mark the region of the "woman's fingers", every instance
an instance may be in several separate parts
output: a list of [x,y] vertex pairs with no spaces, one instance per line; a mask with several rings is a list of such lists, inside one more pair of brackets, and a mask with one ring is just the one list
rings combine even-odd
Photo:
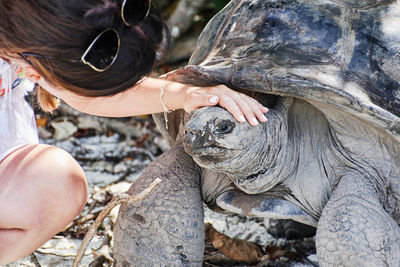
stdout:
[[264,114],[269,110],[261,105],[258,101],[251,97],[241,93],[239,93],[223,85],[218,85],[218,86],[198,88],[190,90],[188,93],[188,98],[185,102],[185,110],[189,112],[200,107],[218,105],[224,108],[233,115],[236,120],[240,122],[244,122],[247,120],[250,124],[254,126],[262,122],[268,121]]
[[220,98],[219,105],[224,108],[228,110],[239,122],[244,122],[243,118],[245,118],[250,124],[254,126],[262,122],[266,122],[267,118],[265,117],[264,113],[268,112],[268,109],[262,106],[258,101],[251,97],[241,93],[235,91],[223,85],[219,85],[214,88],[224,94]]
[[265,117],[264,113],[268,111],[268,109],[263,110],[265,109],[264,108],[259,102],[254,99],[253,98],[241,93],[237,93],[233,96],[235,100],[241,111],[245,114],[247,121],[252,125],[256,125],[260,122],[266,122],[267,118]]
[[[236,101],[232,95],[227,95],[225,94],[219,98],[219,105],[224,108],[233,115],[236,120],[240,122],[245,122],[249,115],[247,114],[251,111],[246,106],[245,108],[242,102],[240,106],[236,98]],[[253,126],[252,122],[248,121],[252,124]],[[243,108],[243,106],[244,107],[244,111]]]
[[184,109],[186,112],[190,112],[201,107],[208,106],[213,106],[217,105],[220,100],[218,95],[214,95],[204,94],[206,92],[201,92],[204,90],[200,89],[199,90],[193,91],[188,94],[184,103]]

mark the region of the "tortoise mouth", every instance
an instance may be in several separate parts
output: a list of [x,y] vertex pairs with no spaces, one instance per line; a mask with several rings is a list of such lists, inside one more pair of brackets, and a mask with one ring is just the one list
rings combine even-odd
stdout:
[[225,155],[227,150],[229,150],[227,148],[216,146],[203,146],[201,147],[196,147],[191,150],[191,154],[196,157],[213,157]]
[[230,161],[236,159],[243,152],[239,149],[231,149],[223,147],[217,146],[203,146],[201,147],[197,147],[190,150],[190,151],[186,150],[189,155],[192,156],[195,161],[201,166],[208,168],[212,168],[216,166],[224,167],[221,166],[227,166],[231,165]]

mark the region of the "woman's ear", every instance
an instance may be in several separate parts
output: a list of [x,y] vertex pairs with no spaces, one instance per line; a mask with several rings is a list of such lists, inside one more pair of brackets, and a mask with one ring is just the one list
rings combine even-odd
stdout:
[[27,78],[32,81],[36,83],[38,83],[41,78],[41,75],[31,66],[25,66],[25,74],[26,78]]

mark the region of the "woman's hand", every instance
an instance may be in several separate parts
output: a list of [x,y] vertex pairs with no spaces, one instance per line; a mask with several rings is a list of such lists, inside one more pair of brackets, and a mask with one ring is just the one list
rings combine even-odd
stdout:
[[230,112],[238,122],[243,122],[247,121],[254,126],[262,122],[268,121],[264,114],[269,111],[267,108],[263,106],[256,100],[251,97],[233,90],[223,85],[217,85],[219,86],[205,87],[192,87],[187,90],[184,102],[184,107],[185,111],[190,112],[198,108],[205,106],[213,106],[217,104]]

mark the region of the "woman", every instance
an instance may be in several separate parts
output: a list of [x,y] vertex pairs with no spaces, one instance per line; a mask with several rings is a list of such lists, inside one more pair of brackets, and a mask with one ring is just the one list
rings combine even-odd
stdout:
[[28,255],[66,226],[84,207],[87,196],[87,185],[82,169],[70,155],[58,148],[38,144],[32,119],[34,115],[22,97],[33,87],[25,78],[29,79],[38,85],[38,100],[44,110],[53,110],[57,105],[56,97],[80,111],[98,116],[121,117],[155,113],[177,109],[184,109],[189,112],[203,106],[219,105],[227,109],[240,122],[248,121],[252,125],[267,121],[264,114],[268,110],[248,96],[236,93],[223,85],[203,88],[147,77],[154,67],[163,60],[168,50],[168,32],[148,0],[84,0],[56,1],[0,0],[0,54],[3,59],[0,70],[4,95],[0,97],[0,114],[2,118],[0,141],[0,266]]

